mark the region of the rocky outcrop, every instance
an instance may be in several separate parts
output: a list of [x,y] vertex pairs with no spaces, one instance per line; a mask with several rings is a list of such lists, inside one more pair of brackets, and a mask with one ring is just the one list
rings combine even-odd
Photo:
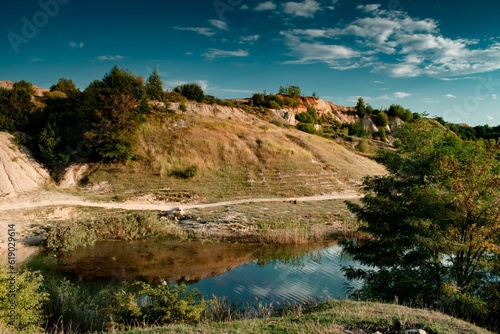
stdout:
[[30,153],[27,148],[20,146],[16,144],[13,136],[7,133],[0,132],[0,195],[17,194],[41,189],[46,184],[50,181],[50,175],[43,167],[32,158]]

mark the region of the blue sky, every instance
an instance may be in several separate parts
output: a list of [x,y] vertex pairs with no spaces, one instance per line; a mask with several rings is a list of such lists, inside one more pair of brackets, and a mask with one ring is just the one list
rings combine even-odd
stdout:
[[197,82],[210,94],[222,98],[247,97],[256,92],[277,92],[281,85],[299,85],[306,96],[314,93],[339,105],[353,106],[360,95],[375,108],[386,107],[393,103],[401,104],[415,112],[426,112],[456,123],[500,125],[500,25],[498,18],[500,3],[496,0],[456,1],[402,0],[369,1],[343,0],[295,0],[287,1],[265,0],[256,1],[244,0],[137,1],[55,0],[19,0],[3,3],[0,14],[0,80],[26,80],[47,88],[62,77],[73,79],[82,90],[92,81],[100,78],[116,64],[146,78],[156,66],[162,76],[165,90],[186,82]]

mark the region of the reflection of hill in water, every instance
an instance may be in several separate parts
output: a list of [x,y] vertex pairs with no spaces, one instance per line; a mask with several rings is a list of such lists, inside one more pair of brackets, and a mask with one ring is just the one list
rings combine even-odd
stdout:
[[77,249],[72,253],[60,259],[65,264],[57,268],[61,271],[76,274],[82,280],[107,279],[143,279],[149,281],[195,281],[205,278],[219,275],[244,263],[257,259],[262,263],[279,259],[287,261],[292,261],[305,252],[320,249],[324,245],[315,245],[295,247],[284,247],[268,246],[260,244],[242,244],[228,243],[161,241],[148,240],[137,242],[99,242],[95,246]]

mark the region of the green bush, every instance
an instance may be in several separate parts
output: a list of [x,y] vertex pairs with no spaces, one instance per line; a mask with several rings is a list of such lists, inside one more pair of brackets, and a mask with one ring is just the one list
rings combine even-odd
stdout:
[[192,165],[183,170],[176,170],[172,172],[171,173],[172,176],[183,179],[188,179],[193,177],[197,175],[198,171],[198,167],[196,165]]
[[296,129],[312,134],[316,134],[317,132],[315,128],[314,124],[308,123],[298,123],[296,127],[298,128]]
[[187,98],[189,100],[194,100],[198,102],[203,102],[204,96],[204,92],[201,86],[195,83],[188,83],[190,84],[185,84],[178,86],[173,90],[178,93]]
[[187,322],[191,323],[199,320],[207,308],[208,303],[202,298],[202,294],[197,289],[188,290],[185,284],[157,285],[152,285],[142,282],[137,282],[132,285],[130,289],[122,290],[115,295],[116,322],[123,324],[152,325],[163,325],[178,322]]
[[367,140],[361,140],[358,144],[356,148],[357,148],[357,150],[363,153],[369,153],[370,149],[370,148],[369,144]]
[[[8,269],[2,264],[0,264],[0,322],[6,326],[18,330],[23,330],[31,332],[35,332],[39,331],[44,319],[42,310],[43,304],[47,299],[47,293],[41,292],[43,277],[38,273],[27,271],[18,272],[12,276]],[[15,302],[15,319],[11,317],[11,307]],[[14,276],[15,280],[10,279]]]
[[43,283],[44,291],[51,297],[44,303],[44,312],[47,318],[47,326],[50,331],[69,333],[78,332],[83,333],[104,330],[108,321],[112,318],[113,310],[111,306],[113,298],[113,292],[112,288],[107,288],[95,290],[78,282],[74,283],[66,279],[50,278]]
[[186,112],[187,111],[187,107],[185,103],[183,102],[182,101],[179,105],[179,109],[183,112]]

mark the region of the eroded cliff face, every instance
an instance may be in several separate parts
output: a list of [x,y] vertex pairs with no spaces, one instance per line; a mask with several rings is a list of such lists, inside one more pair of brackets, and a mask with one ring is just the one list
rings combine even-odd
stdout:
[[[325,101],[319,98],[307,97],[301,97],[299,106],[296,108],[287,107],[279,110],[273,110],[276,116],[281,118],[289,124],[296,125],[295,115],[304,112],[306,112],[309,107],[315,108],[319,117],[326,115],[330,115],[333,119],[338,121],[341,123],[348,123],[353,124],[357,122],[361,123],[366,131],[370,133],[375,133],[379,131],[379,129],[369,117],[365,118],[362,118],[357,115],[355,107],[339,106],[330,101]],[[390,132],[394,127],[401,126],[404,122],[397,117],[391,117],[389,121],[389,125],[385,127],[386,131]]]
[[325,101],[319,98],[307,97],[301,97],[299,106],[295,108],[286,107],[282,109],[276,110],[274,112],[289,123],[293,125],[296,125],[295,115],[304,112],[306,112],[309,107],[315,108],[319,116],[330,115],[336,120],[342,123],[355,123],[360,119],[355,113],[355,108],[336,105],[330,101]]

